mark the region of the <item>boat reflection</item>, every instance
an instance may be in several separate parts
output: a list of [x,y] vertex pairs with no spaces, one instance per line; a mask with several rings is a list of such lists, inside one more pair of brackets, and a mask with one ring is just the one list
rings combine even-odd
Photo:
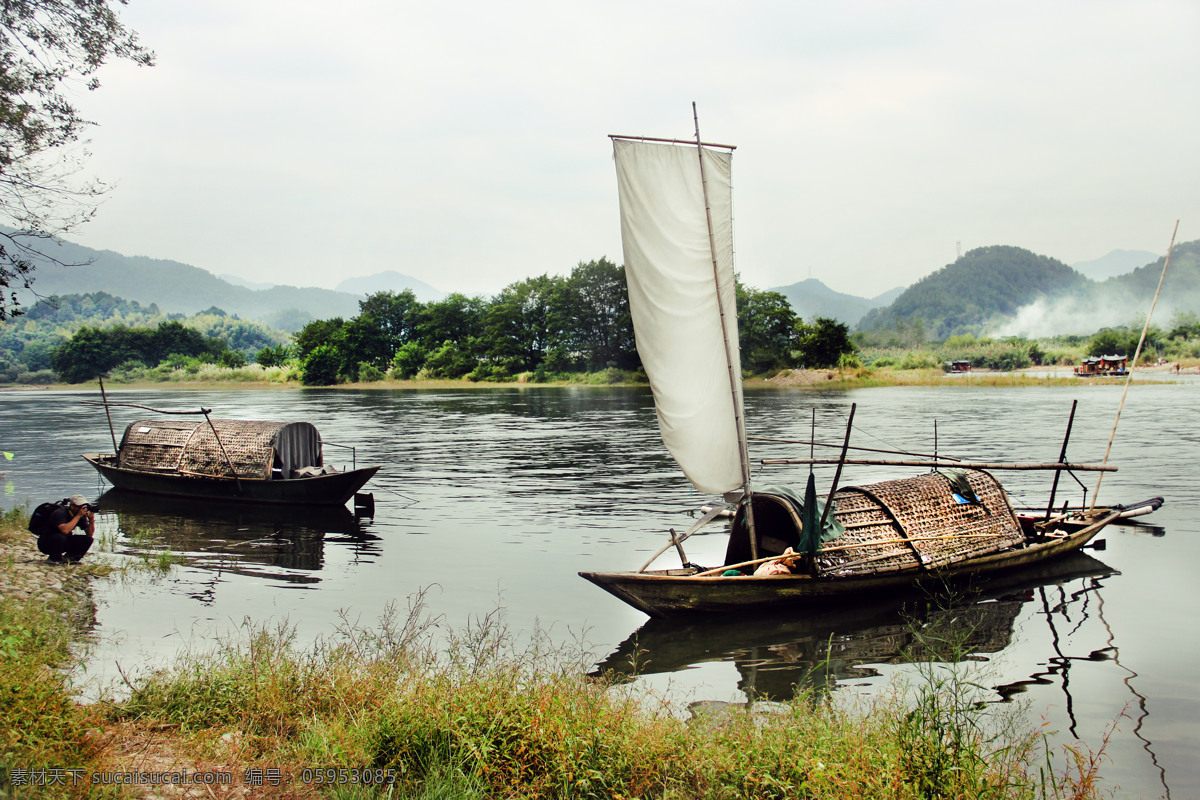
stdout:
[[828,693],[839,683],[879,675],[872,665],[973,658],[1003,650],[1011,641],[1014,622],[1026,603],[1036,602],[1042,587],[1113,574],[1114,570],[1086,553],[1077,552],[1035,570],[990,580],[974,591],[949,598],[926,595],[910,595],[883,602],[845,603],[816,614],[808,612],[803,616],[707,616],[700,619],[650,619],[598,665],[592,674],[625,681],[640,675],[676,672],[709,662],[733,662],[740,675],[738,687],[749,700],[787,700],[805,692]]
[[240,504],[156,497],[110,489],[99,498],[101,534],[114,533],[114,552],[127,555],[150,556],[167,550],[183,558],[189,567],[258,577],[290,583],[317,583],[324,561],[326,544],[337,544],[350,548],[355,557],[380,553],[379,538],[368,531],[374,520],[357,516],[344,506],[324,507],[251,506]]

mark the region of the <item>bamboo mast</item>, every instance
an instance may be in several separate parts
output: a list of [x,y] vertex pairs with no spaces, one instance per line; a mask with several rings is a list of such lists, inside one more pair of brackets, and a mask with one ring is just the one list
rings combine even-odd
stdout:
[[[1177,219],[1171,238],[1160,279],[1145,322],[1127,377],[1112,430],[1105,451],[1102,464],[1107,464],[1117,428],[1136,366],[1139,357],[1147,334],[1153,312],[1159,297],[1173,250],[1174,241],[1178,230],[1179,221]],[[1089,511],[1093,510],[1097,501],[1103,474],[1098,476]]]
[[844,442],[835,473],[818,529],[818,537],[822,533],[833,503],[833,498],[836,491],[842,470],[845,463],[857,403],[852,403],[847,424]]
[[741,376],[734,374],[732,347],[737,345],[730,342],[726,325],[726,311],[721,294],[720,274],[706,177],[704,167],[703,146],[699,129],[697,108],[692,102],[695,127],[695,144],[697,149],[714,280],[733,406],[743,484],[743,495],[746,505],[751,554],[754,559],[758,557],[750,478],[749,456],[744,424],[744,414],[738,390]]
[[[1073,399],[1072,406],[1058,461],[1061,463],[1066,463],[1066,453],[1072,429],[1078,401]],[[1045,520],[1048,521],[1052,514],[1057,490],[1061,476],[1061,471],[1055,471],[1046,511]]]
[[102,376],[98,376],[99,385],[111,435],[113,444],[114,458],[119,458],[119,450],[115,436],[115,430],[112,423],[111,414],[104,387]]

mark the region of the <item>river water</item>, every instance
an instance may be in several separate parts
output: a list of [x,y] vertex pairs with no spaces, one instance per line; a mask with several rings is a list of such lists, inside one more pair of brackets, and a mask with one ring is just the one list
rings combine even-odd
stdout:
[[[430,610],[457,628],[500,608],[511,631],[546,630],[553,639],[585,646],[602,668],[628,672],[631,658],[641,664],[637,683],[685,702],[739,702],[791,696],[796,685],[843,694],[877,695],[934,656],[917,630],[962,641],[995,702],[1016,699],[1033,725],[1048,722],[1059,743],[1098,748],[1110,727],[1103,776],[1119,797],[1200,796],[1200,769],[1192,753],[1200,735],[1200,641],[1194,632],[1200,600],[1196,454],[1200,431],[1200,388],[1192,381],[1133,386],[1109,458],[1121,471],[1103,478],[1101,503],[1129,503],[1160,494],[1167,503],[1140,525],[1111,526],[1103,535],[1107,546],[1045,569],[981,587],[976,604],[948,615],[919,602],[851,603],[800,613],[701,623],[655,623],[577,576],[579,570],[636,568],[664,543],[667,528],[687,529],[694,509],[709,498],[694,493],[661,445],[649,390],[543,387],[449,390],[116,390],[110,400],[174,409],[212,408],[218,417],[312,421],[327,441],[356,449],[327,449],[327,459],[341,466],[377,464],[374,514],[248,511],[185,501],[153,501],[109,493],[79,453],[112,451],[110,432],[94,393],[30,390],[0,392],[0,450],[15,454],[0,466],[4,508],[79,493],[101,498],[100,530],[119,559],[169,549],[186,560],[163,576],[98,583],[99,637],[84,682],[95,687],[160,666],[184,650],[238,631],[248,617],[259,623],[287,621],[305,638],[330,633],[345,616],[367,624],[423,589]],[[928,452],[938,452],[983,461],[1056,461],[1073,400],[1079,400],[1068,460],[1085,463],[1102,459],[1122,393],[1119,386],[1082,384],[1077,387],[900,387],[841,392],[758,390],[746,392],[750,436],[806,439],[815,420],[818,441],[840,442],[851,403],[857,403],[852,445]],[[1003,473],[1015,506],[1046,502],[1049,473]],[[725,539],[716,528],[686,543],[689,561],[720,564]],[[755,479],[803,486],[807,467],[766,467]],[[807,456],[807,446],[755,442],[753,458]],[[861,466],[843,475],[843,485],[915,473]],[[145,411],[113,409],[118,434]],[[1065,478],[1058,500],[1081,501],[1082,487]],[[1078,473],[1091,498],[1097,473]],[[820,468],[817,485],[828,487],[833,470]],[[673,550],[658,561],[665,567],[679,563]]]

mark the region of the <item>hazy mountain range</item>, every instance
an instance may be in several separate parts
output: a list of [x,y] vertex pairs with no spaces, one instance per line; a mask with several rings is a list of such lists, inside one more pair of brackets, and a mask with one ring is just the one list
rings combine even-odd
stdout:
[[154,303],[166,312],[190,314],[215,307],[245,319],[261,321],[277,329],[294,332],[313,319],[356,316],[359,312],[359,301],[369,292],[410,288],[424,302],[443,298],[444,294],[418,280],[392,272],[344,281],[345,290],[254,283],[229,275],[219,277],[205,270],[179,262],[91,249],[68,242],[50,246],[47,252],[61,263],[46,259],[39,262],[34,274],[36,295],[23,290],[18,293],[21,303],[29,307],[41,297],[102,291],[115,296],[148,305]]
[[809,322],[818,317],[833,318],[853,327],[871,309],[889,305],[904,292],[904,287],[897,287],[870,299],[840,293],[827,287],[819,280],[810,278],[798,283],[771,289],[784,295],[798,316]]
[[[1014,247],[996,246],[974,250],[908,287],[897,287],[869,299],[836,292],[814,278],[771,289],[784,295],[801,318],[829,317],[862,329],[892,325],[898,320],[921,319],[929,332],[941,335],[969,331],[977,334],[1041,336],[1053,333],[1093,332],[1101,326],[1126,324],[1148,308],[1163,260],[1146,251],[1117,250],[1099,259],[1068,266],[1056,260]],[[219,276],[180,262],[95,250],[64,241],[50,252],[67,266],[47,260],[36,266],[35,289],[40,297],[101,291],[142,304],[156,303],[163,311],[190,314],[215,307],[245,319],[261,321],[274,328],[294,332],[312,319],[356,316],[361,298],[372,292],[412,290],[420,302],[441,301],[445,293],[419,280],[393,271],[346,279],[334,290],[250,282],[233,275]],[[1164,324],[1172,311],[1200,311],[1200,241],[1177,246],[1156,318]],[[28,307],[38,297],[21,291],[21,302]]]

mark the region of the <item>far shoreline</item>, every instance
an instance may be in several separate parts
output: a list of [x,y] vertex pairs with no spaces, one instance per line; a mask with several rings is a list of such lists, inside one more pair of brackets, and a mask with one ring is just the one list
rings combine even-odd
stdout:
[[[749,390],[806,390],[819,391],[879,388],[895,386],[1000,387],[1077,385],[1084,386],[1117,385],[1125,382],[1125,377],[1100,378],[1075,376],[1069,366],[1049,367],[1027,367],[1014,372],[997,372],[980,369],[965,373],[946,373],[936,369],[894,370],[888,368],[877,370],[782,370],[771,378],[755,377],[743,379],[743,388]],[[550,381],[537,383],[517,380],[504,382],[472,381],[466,379],[384,380],[373,382],[355,382],[321,386],[307,386],[297,381],[276,381],[216,380],[206,378],[201,380],[137,381],[105,384],[108,391],[178,390],[183,391],[246,390],[362,390],[369,391],[525,388],[649,388],[646,382],[618,382]],[[99,392],[98,381],[80,383],[26,384],[13,383],[0,386],[0,392],[39,390],[59,392]],[[1138,373],[1193,375],[1200,373],[1200,367],[1190,365],[1173,374],[1173,364],[1135,367],[1133,382],[1139,384],[1171,382],[1160,378],[1138,380]]]

